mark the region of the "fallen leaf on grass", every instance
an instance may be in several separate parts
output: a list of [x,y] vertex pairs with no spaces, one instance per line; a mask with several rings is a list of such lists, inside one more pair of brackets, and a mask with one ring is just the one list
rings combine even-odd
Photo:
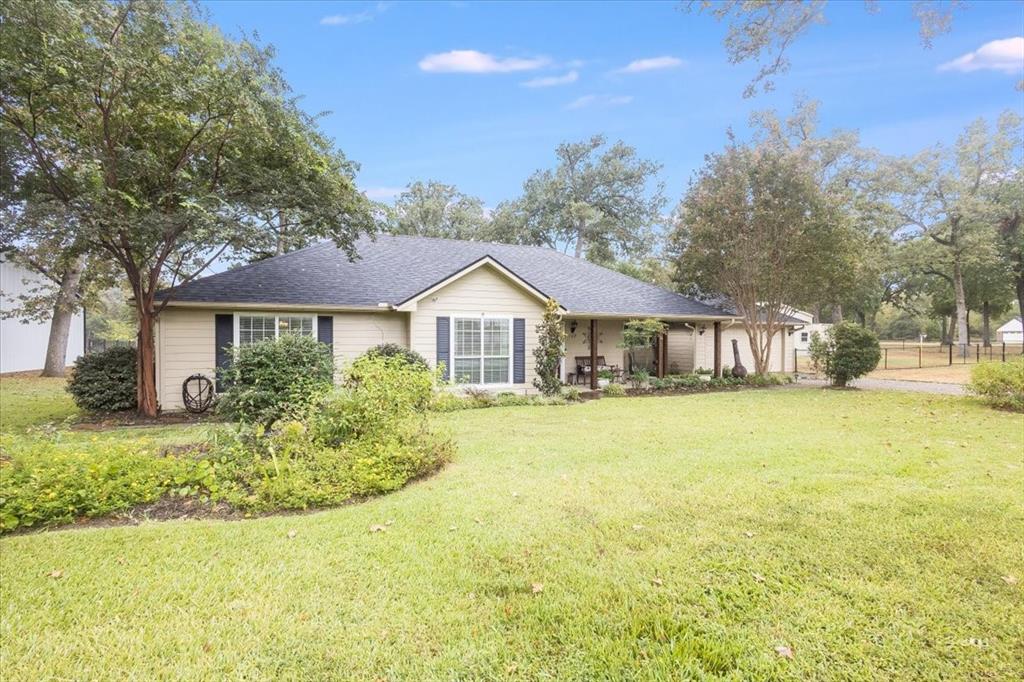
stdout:
[[48,575],[48,577],[52,578],[57,579],[61,578],[63,576],[63,572],[61,570],[53,569]]
[[634,524],[631,528],[635,531],[639,531],[644,529],[644,526],[641,524]]
[[385,522],[386,527],[387,526],[390,526],[394,524],[395,523],[394,519],[390,519]]
[[545,586],[541,583],[533,583],[531,588],[533,593],[536,594],[543,592]]
[[1014,585],[1018,583],[1018,577],[1011,575],[1005,575],[1000,577],[1006,584],[1010,585]]
[[449,527],[448,531],[454,531],[458,528],[454,525],[450,526]]
[[656,577],[652,579],[652,583],[657,586],[661,586],[663,585],[663,581],[660,577]]
[[369,529],[370,532],[373,533],[383,532],[387,530],[387,527],[384,525],[372,525]]
[[781,645],[776,647],[775,648],[775,652],[781,657],[788,659],[793,659],[794,657],[793,653],[790,647]]
[[755,534],[753,532],[747,531],[743,534],[748,538],[753,538]]
[[761,583],[765,582],[765,578],[764,576],[757,573],[751,573],[752,577],[756,582]]
[[298,532],[294,530],[290,530],[287,534],[288,539],[292,539],[296,537],[297,533]]

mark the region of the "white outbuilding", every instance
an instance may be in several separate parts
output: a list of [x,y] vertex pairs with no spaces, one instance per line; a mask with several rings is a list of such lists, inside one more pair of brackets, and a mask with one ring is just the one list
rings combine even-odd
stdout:
[[[24,322],[19,319],[5,315],[18,305],[19,296],[31,293],[45,282],[41,276],[12,262],[6,261],[0,254],[0,373],[40,370],[44,367],[50,328],[50,320]],[[80,311],[73,317],[69,334],[66,361],[69,365],[84,353],[85,335],[85,315]]]
[[1020,316],[1016,316],[1001,326],[996,331],[996,341],[1000,343],[1015,344],[1020,344],[1024,343],[1024,325]]

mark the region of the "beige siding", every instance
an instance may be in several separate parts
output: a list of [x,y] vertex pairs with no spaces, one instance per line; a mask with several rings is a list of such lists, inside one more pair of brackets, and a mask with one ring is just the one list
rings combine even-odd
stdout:
[[[181,384],[188,376],[198,373],[204,374],[213,379],[215,375],[215,314],[236,312],[229,309],[219,310],[168,308],[160,315],[157,327],[157,367],[158,397],[161,409],[171,411],[183,409],[181,398]],[[340,367],[374,345],[390,342],[408,346],[407,314],[390,312],[374,313],[342,313],[334,313],[334,354],[336,366]],[[276,311],[269,309],[257,311],[262,314],[327,314],[296,311]]]
[[[598,343],[597,354],[604,357],[607,364],[616,365],[623,369],[627,369],[628,361],[625,349],[619,347],[623,340],[623,328],[626,320],[598,320]],[[576,319],[577,324],[575,333],[571,332],[572,320],[566,321],[566,373],[574,373],[576,369],[576,357],[590,357],[589,335],[590,331],[590,320],[586,318]]]
[[504,316],[525,319],[526,348],[525,353],[525,384],[515,386],[515,390],[534,391],[532,383],[535,376],[533,350],[536,344],[536,326],[540,322],[543,311],[542,302],[492,267],[486,265],[478,268],[429,295],[419,302],[415,311],[411,313],[409,325],[410,347],[420,353],[434,366],[437,360],[436,343],[436,318],[459,316],[477,317],[485,315]]
[[691,328],[681,323],[672,323],[668,332],[667,347],[667,373],[690,373],[695,369],[694,362],[694,346],[696,335]]
[[[737,340],[741,361],[751,373],[754,368],[753,356],[747,335],[742,324],[738,323],[728,327],[723,322],[722,337],[722,365],[730,367],[735,364],[732,342],[733,339]],[[793,363],[792,350],[793,338],[785,331],[776,333],[772,344],[770,366],[772,372],[793,371]],[[698,340],[695,359],[696,367],[713,368],[714,334],[709,324],[706,333]]]
[[334,315],[333,336],[335,365],[339,368],[352,361],[371,347],[384,343],[394,343],[408,348],[408,313],[339,313]]
[[168,308],[159,315],[157,327],[157,366],[158,398],[161,410],[183,410],[181,398],[181,384],[188,376],[198,373],[204,374],[213,379],[215,375],[215,335],[214,326],[215,314],[229,312],[225,310],[196,310]]

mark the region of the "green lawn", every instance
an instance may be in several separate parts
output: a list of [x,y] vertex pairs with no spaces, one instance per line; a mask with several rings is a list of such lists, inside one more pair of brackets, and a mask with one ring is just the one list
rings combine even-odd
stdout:
[[20,431],[30,426],[62,420],[78,413],[71,398],[64,388],[66,382],[65,378],[43,378],[29,375],[24,374],[0,376],[0,431]]
[[[984,408],[968,399],[910,394],[786,389],[661,398],[605,400],[572,406],[485,409],[438,417],[449,424],[460,446],[455,462],[434,477],[366,503],[314,514],[234,522],[186,521],[23,535],[0,539],[0,678],[7,680],[72,679],[872,679],[1020,679],[1024,672],[1024,556],[1024,472],[1021,417]],[[775,653],[781,645],[792,649],[791,661]]]

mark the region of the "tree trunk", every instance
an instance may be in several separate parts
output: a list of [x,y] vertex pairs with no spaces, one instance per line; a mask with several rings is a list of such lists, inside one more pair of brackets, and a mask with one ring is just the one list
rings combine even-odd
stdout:
[[150,305],[142,304],[138,306],[138,323],[139,321],[137,364],[137,400],[139,413],[147,417],[157,417],[158,409],[155,369],[155,341],[154,330],[155,316]]
[[583,256],[585,247],[585,225],[580,225],[577,229],[577,240],[575,246],[575,258],[579,259]]
[[982,333],[981,331],[983,345],[987,348],[991,347],[990,328],[991,318],[990,305],[989,301],[984,301],[982,307]]
[[940,346],[951,344],[950,334],[949,333],[949,327],[946,315],[940,315]]
[[84,266],[84,258],[80,257],[72,262],[62,275],[51,321],[42,377],[61,377],[65,375],[65,364],[71,323],[76,310],[79,306],[78,297]]
[[841,304],[834,304],[832,308],[832,323],[835,324],[841,323],[843,320],[843,310]]
[[1015,277],[1015,287],[1018,305],[1018,311],[1023,321],[1024,319],[1024,276],[1019,277]]
[[966,356],[969,339],[966,298],[963,280],[962,268],[959,256],[955,256],[953,263],[953,279],[956,309],[956,339],[961,357]]

